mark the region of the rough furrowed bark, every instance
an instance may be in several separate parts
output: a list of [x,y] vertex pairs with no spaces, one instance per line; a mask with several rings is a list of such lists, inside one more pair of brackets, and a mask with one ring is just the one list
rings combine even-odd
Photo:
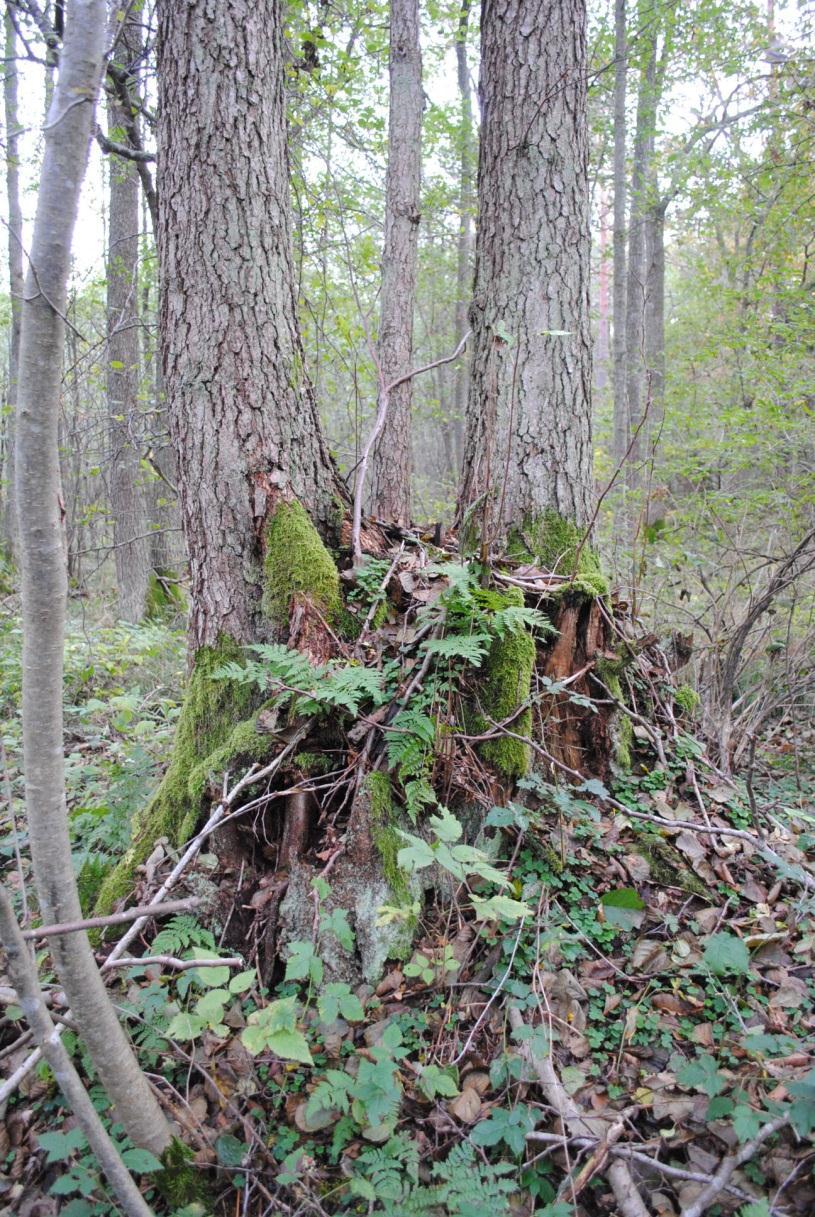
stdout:
[[[102,65],[106,11],[102,0],[77,0],[67,6],[66,39],[61,52],[58,82],[45,127],[45,151],[24,297],[20,357],[17,445],[17,479],[22,585],[23,647],[23,745],[27,812],[32,856],[41,916],[48,922],[72,921],[82,916],[71,859],[64,786],[62,682],[66,571],[58,444],[59,398],[70,251]],[[51,947],[56,969],[100,1079],[131,1139],[159,1155],[171,1143],[171,1130],[139,1066],[109,1000],[84,932],[58,938]]]
[[483,12],[481,85],[482,123],[479,169],[479,208],[474,299],[471,311],[474,338],[459,516],[466,545],[500,553],[512,525],[550,510],[582,526],[591,516],[591,344],[588,301],[589,251],[587,148],[585,121],[585,5],[577,1],[552,6],[495,0]]
[[[254,687],[214,676],[221,667],[244,657],[243,646],[225,634],[196,652],[183,703],[170,762],[160,786],[135,825],[132,845],[102,885],[96,907],[103,914],[132,891],[137,869],[144,862],[159,839],[167,837],[173,847],[181,846],[192,836],[211,792],[217,794],[224,774],[270,757],[276,745],[260,713],[263,695]],[[325,637],[325,623],[336,624],[341,608],[338,571],[304,509],[295,501],[280,499],[267,524],[264,544],[262,600],[269,630],[278,638],[287,639],[290,622],[299,626],[298,649],[308,650],[303,637],[311,644],[311,658],[326,658],[314,654],[317,629],[303,606],[313,611]]]
[[178,491],[190,563],[191,651],[227,636],[244,645],[271,636],[264,611],[261,540],[281,491],[304,504],[324,537],[337,535],[346,499],[323,434],[299,339],[291,243],[281,7],[278,0],[263,6],[244,0],[229,5],[197,0],[181,7],[167,0],[158,5],[159,104],[158,183],[162,205],[158,236],[164,381],[171,435],[178,455]]

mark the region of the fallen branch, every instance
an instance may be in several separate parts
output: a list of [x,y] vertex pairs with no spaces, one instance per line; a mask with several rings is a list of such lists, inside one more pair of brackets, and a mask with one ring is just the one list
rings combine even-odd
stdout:
[[[579,1137],[588,1137],[592,1142],[606,1143],[610,1133],[609,1122],[601,1117],[585,1114],[568,1094],[557,1076],[550,1054],[544,1057],[533,1056],[527,1043],[523,1043],[521,1050],[535,1071],[548,1103],[555,1111],[570,1134]],[[610,1183],[622,1217],[651,1217],[637,1189],[630,1171],[626,1163],[616,1158],[605,1172]],[[519,1011],[510,1007],[508,1013],[510,1024],[516,1030],[526,1026]]]
[[136,907],[113,914],[68,922],[56,923],[22,931],[24,939],[29,940],[78,932],[118,924],[124,924],[142,918],[165,916],[195,908],[200,904],[200,898],[192,897],[182,900]]
[[[204,827],[189,844],[149,906],[154,911],[156,906],[164,903],[164,898],[174,885],[188,864],[196,855],[207,838],[223,819],[233,803],[246,787],[271,776],[307,734],[312,722],[309,718],[299,726],[292,737],[275,759],[262,769],[248,771],[244,776],[225,796],[210,816]],[[28,1056],[0,1088],[0,1105],[10,1097],[28,1074],[37,1064],[41,1058],[41,1052],[38,1047]],[[100,969],[104,972],[114,970],[117,960],[124,956],[125,950],[144,926],[149,917],[141,915],[114,947]],[[61,1034],[62,1028],[58,1026],[54,1033],[57,1037]]]
[[177,971],[183,971],[200,968],[223,967],[245,967],[245,961],[239,957],[233,957],[185,960],[167,955],[150,955],[142,957],[120,957],[111,963],[109,967],[118,968],[149,966],[159,965],[172,968]]
[[789,1117],[786,1113],[765,1124],[756,1136],[748,1142],[735,1154],[724,1158],[710,1182],[691,1204],[682,1209],[680,1217],[701,1217],[728,1185],[737,1168],[753,1158],[763,1143],[789,1124]]

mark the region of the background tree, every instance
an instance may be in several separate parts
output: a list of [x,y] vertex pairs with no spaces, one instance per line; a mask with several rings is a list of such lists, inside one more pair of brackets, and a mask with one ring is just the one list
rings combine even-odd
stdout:
[[[108,399],[109,487],[119,612],[124,621],[139,622],[145,613],[151,565],[150,544],[140,463],[142,443],[139,402],[141,382],[140,373],[139,309],[140,183],[135,161],[114,154],[109,160],[109,208],[107,290],[108,345],[107,395]],[[119,9],[114,6],[112,25],[116,67],[123,73],[122,92],[126,97],[136,89],[135,65],[141,48],[142,36],[139,13],[130,11],[118,18]],[[108,96],[108,135],[114,142],[136,118],[120,94],[112,90]]]
[[[415,302],[422,156],[421,135],[423,101],[419,11],[419,0],[390,0],[390,90],[384,244],[382,262],[381,312],[377,354],[380,376],[386,385],[410,370],[413,347],[413,318]],[[384,425],[372,454],[370,509],[377,517],[409,525],[411,518],[412,433],[411,424],[412,385],[409,380],[392,392]]]

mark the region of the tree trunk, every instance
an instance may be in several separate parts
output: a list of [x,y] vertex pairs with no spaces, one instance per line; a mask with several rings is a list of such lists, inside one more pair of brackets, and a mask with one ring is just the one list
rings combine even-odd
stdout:
[[[473,285],[474,222],[475,203],[474,182],[477,159],[477,144],[474,123],[467,46],[467,38],[471,0],[462,0],[455,48],[456,54],[458,91],[461,108],[461,143],[459,167],[459,227],[457,251],[457,280],[455,325],[457,342],[468,329],[468,317]],[[455,370],[455,390],[453,424],[455,434],[456,476],[460,475],[462,458],[463,432],[469,385],[470,353],[468,349]]]
[[[33,863],[41,915],[48,922],[71,921],[82,917],[71,860],[64,787],[62,691],[66,572],[58,450],[59,400],[71,242],[85,167],[105,41],[105,0],[75,0],[67,6],[66,38],[61,51],[58,80],[45,129],[45,150],[22,314],[17,439],[17,494],[22,578],[23,652],[23,742],[27,813]],[[131,1139],[159,1154],[171,1142],[170,1130],[117,1019],[96,966],[86,933],[57,936],[51,947],[57,971],[100,1079]]]
[[16,33],[7,10],[5,16],[5,47],[6,67],[4,81],[4,97],[6,140],[6,181],[8,216],[7,237],[11,318],[9,346],[8,382],[6,395],[7,415],[5,422],[6,452],[5,456],[6,500],[4,508],[3,533],[9,552],[13,554],[16,547],[16,532],[14,438],[18,375],[21,313],[23,288],[23,224],[20,194],[19,151],[19,127],[17,101]]
[[259,695],[247,686],[211,677],[225,662],[240,658],[243,645],[272,640],[300,644],[314,656],[337,623],[341,607],[338,570],[320,535],[337,540],[348,500],[327,448],[302,356],[291,253],[281,8],[278,0],[262,7],[245,0],[224,4],[193,0],[181,9],[170,0],[158,6],[159,150],[161,337],[168,416],[177,459],[179,500],[190,565],[190,678],[167,774],[138,824],[133,845],[103,886],[97,907],[104,908],[131,891],[135,869],[163,834],[181,845],[195,829],[212,776],[267,755],[273,743],[256,726]]
[[[150,550],[140,464],[141,441],[138,309],[138,285],[140,202],[139,173],[133,161],[111,155],[109,159],[109,210],[107,287],[108,360],[107,385],[110,507],[113,520],[114,553],[119,617],[137,624],[145,615],[150,569]],[[117,65],[129,75],[140,50],[141,31],[136,19],[126,19],[117,43]],[[110,139],[116,139],[117,128],[124,127],[130,117],[118,96],[108,96],[108,123]],[[128,81],[128,91],[137,88],[134,76]],[[114,30],[119,22],[115,17],[111,24]]]
[[[413,344],[413,318],[415,301],[421,176],[421,135],[423,102],[418,0],[390,0],[390,88],[388,161],[386,185],[385,232],[382,265],[381,311],[378,354],[380,376],[386,385],[410,370]],[[373,452],[370,500],[370,511],[379,518],[408,525],[411,519],[412,444],[411,439],[411,381],[407,381],[390,393],[388,413]]]
[[626,92],[627,56],[626,0],[615,0],[615,68],[614,91],[613,224],[613,419],[613,454],[615,466],[622,466],[629,442],[626,386],[626,256]]
[[262,567],[265,535],[277,494],[290,495],[305,504],[323,535],[337,532],[345,497],[327,447],[306,373],[298,328],[292,260],[280,0],[263,5],[241,0],[226,5],[196,0],[179,7],[167,0],[159,4],[159,156],[161,317],[164,381],[172,437],[178,457],[178,489],[191,573],[190,643],[193,653],[225,636],[244,644],[273,633],[264,607]]
[[632,168],[627,270],[626,311],[626,421],[627,441],[630,451],[624,474],[626,485],[633,487],[638,483],[638,464],[642,447],[641,436],[635,437],[645,406],[645,321],[647,284],[646,243],[648,192],[654,148],[654,133],[656,110],[657,26],[654,20],[645,37],[645,59],[640,78]]
[[[648,403],[648,420],[645,428],[650,447],[656,440],[662,425],[664,409],[665,359],[665,265],[664,232],[666,205],[657,199],[649,208],[646,218],[646,309],[644,331],[646,378],[646,399]],[[655,193],[656,181],[653,185]]]
[[487,551],[517,539],[525,550],[539,552],[546,544],[538,532],[556,518],[580,529],[591,517],[591,343],[588,294],[590,277],[587,166],[585,5],[579,0],[555,4],[492,0],[482,12],[481,135],[472,364],[459,516],[464,535]]
[[610,351],[609,280],[608,245],[608,205],[604,189],[601,193],[599,219],[600,231],[598,266],[598,275],[597,334],[594,363],[595,373],[595,385],[598,390],[603,390],[608,382],[608,370]]

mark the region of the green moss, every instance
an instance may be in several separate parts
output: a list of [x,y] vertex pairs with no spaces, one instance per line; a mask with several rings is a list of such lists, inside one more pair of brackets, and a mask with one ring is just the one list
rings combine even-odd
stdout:
[[195,1204],[205,1204],[208,1208],[211,1201],[210,1190],[201,1168],[192,1164],[193,1150],[175,1137],[161,1156],[162,1170],[154,1176],[157,1188],[173,1209]]
[[633,848],[635,852],[645,859],[649,864],[651,882],[664,887],[674,887],[710,900],[710,891],[703,881],[690,870],[685,859],[679,850],[655,832],[641,833]]
[[673,692],[673,700],[680,707],[683,712],[689,716],[693,716],[700,705],[701,699],[697,691],[687,684],[684,684],[677,687]]
[[588,596],[603,597],[609,594],[608,583],[602,572],[597,552],[588,544],[581,544],[585,535],[585,531],[550,508],[539,517],[528,520],[510,533],[507,549],[508,556],[518,560],[538,562],[544,568],[562,575],[574,576],[572,581],[563,587],[563,592],[578,591]]
[[[502,722],[530,697],[532,673],[536,656],[536,648],[532,636],[525,631],[514,631],[494,640],[483,666],[479,686],[479,701],[482,714],[475,713],[468,724],[474,734],[490,729],[491,722]],[[513,780],[525,775],[530,768],[531,756],[529,746],[521,740],[505,736],[480,744],[481,756],[507,779]],[[494,593],[496,610],[525,602],[520,588],[509,588],[506,593]],[[532,713],[529,707],[514,720],[510,728],[516,735],[531,736]]]
[[176,848],[186,842],[194,832],[200,814],[202,798],[210,775],[218,776],[238,759],[260,759],[269,752],[269,740],[257,732],[255,726],[258,692],[252,686],[214,678],[213,673],[226,662],[240,659],[243,651],[233,640],[223,638],[217,645],[199,649],[187,688],[178,723],[171,760],[162,782],[148,805],[136,822],[133,841],[121,860],[102,884],[96,906],[97,913],[107,913],[115,902],[129,894],[137,867],[145,861],[159,837],[167,837]]
[[339,575],[336,565],[304,508],[296,501],[279,503],[267,523],[265,536],[264,583],[262,605],[264,613],[279,628],[288,624],[292,595],[299,593],[309,598],[324,615],[329,623],[334,623],[339,619],[342,608]]
[[398,903],[411,900],[407,873],[398,864],[398,852],[404,844],[394,825],[394,812],[390,777],[385,773],[377,771],[368,775],[367,784],[370,800],[371,830],[373,842],[381,858],[384,876]]
[[301,751],[294,756],[292,764],[308,776],[314,776],[323,775],[331,771],[334,764],[331,757],[325,754],[306,751]]
[[[619,768],[630,771],[632,761],[632,750],[634,738],[632,721],[623,710],[616,714],[613,734],[614,744],[614,758]],[[625,704],[621,678],[621,674],[629,662],[633,659],[633,655],[615,659],[598,659],[595,663],[595,672],[612,696],[621,704]]]
[[186,606],[184,594],[179,583],[168,572],[166,578],[161,577],[162,572],[154,572],[150,574],[145,600],[145,617],[149,620],[154,620],[160,618],[169,611],[176,612],[184,611]]

